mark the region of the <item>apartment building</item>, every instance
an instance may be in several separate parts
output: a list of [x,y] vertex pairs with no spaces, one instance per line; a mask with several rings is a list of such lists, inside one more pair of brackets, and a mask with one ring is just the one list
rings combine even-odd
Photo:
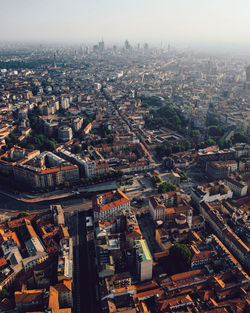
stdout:
[[95,220],[101,219],[104,220],[118,215],[122,210],[131,208],[130,207],[130,200],[122,191],[118,189],[119,190],[109,192],[95,196],[92,200],[92,207],[94,212],[94,216]]
[[233,194],[232,190],[221,181],[217,182],[215,182],[202,185],[196,187],[192,189],[191,196],[192,200],[196,205],[200,205],[204,201],[208,202],[212,202],[218,200],[223,200],[232,198]]

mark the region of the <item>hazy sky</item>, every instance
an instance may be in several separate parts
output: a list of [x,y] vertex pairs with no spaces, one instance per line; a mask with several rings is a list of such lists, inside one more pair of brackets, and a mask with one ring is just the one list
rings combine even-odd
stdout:
[[78,41],[83,42],[88,41],[97,42],[103,37],[105,41],[122,42],[126,39],[131,41],[177,42],[184,42],[225,43],[250,44],[250,0],[69,0],[0,0],[0,41],[12,41],[17,40],[34,41]]

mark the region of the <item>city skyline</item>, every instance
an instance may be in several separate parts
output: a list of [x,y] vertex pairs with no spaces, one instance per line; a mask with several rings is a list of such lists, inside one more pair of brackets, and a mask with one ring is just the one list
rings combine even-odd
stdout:
[[105,42],[124,42],[127,38],[132,42],[149,42],[153,44],[158,44],[168,42],[176,44],[214,46],[220,46],[248,48],[249,44],[248,36],[250,29],[250,24],[247,13],[250,8],[250,3],[245,0],[241,0],[237,2],[221,0],[203,1],[191,0],[187,2],[182,0],[172,1],[156,0],[158,1],[143,0],[133,1],[129,0],[125,2],[110,0],[104,2],[99,0],[91,1],[83,1],[75,0],[71,2],[63,0],[36,2],[29,0],[20,1],[13,0],[1,3],[0,24],[0,41],[67,42],[95,42],[104,38]]

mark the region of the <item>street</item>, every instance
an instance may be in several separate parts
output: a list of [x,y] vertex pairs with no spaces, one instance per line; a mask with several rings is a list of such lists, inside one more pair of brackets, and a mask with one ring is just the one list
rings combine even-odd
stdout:
[[93,243],[87,241],[86,218],[86,212],[81,212],[75,211],[71,216],[70,221],[69,219],[70,232],[73,239],[74,267],[74,313],[97,313],[98,311],[96,300],[96,279],[95,264],[94,260],[95,254]]

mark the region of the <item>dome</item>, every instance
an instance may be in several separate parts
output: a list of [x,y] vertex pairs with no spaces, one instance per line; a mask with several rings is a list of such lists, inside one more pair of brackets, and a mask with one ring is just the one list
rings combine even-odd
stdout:
[[185,224],[186,222],[186,218],[185,214],[181,214],[183,213],[179,214],[175,217],[175,220],[176,224]]

